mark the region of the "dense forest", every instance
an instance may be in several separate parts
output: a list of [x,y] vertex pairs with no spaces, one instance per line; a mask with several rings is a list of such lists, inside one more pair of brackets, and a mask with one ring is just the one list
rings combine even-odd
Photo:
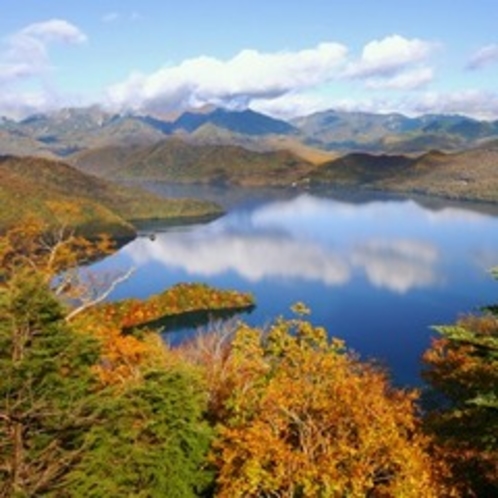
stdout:
[[325,329],[312,325],[305,304],[294,305],[294,319],[278,318],[264,330],[241,323],[217,327],[176,348],[167,346],[156,331],[162,318],[200,310],[238,310],[255,305],[251,296],[195,284],[182,284],[144,301],[106,302],[107,294],[128,274],[94,275],[80,270],[84,264],[113,250],[108,238],[89,241],[62,230],[48,232],[40,222],[25,221],[0,236],[0,497],[8,497],[318,497],[429,497],[494,496],[498,491],[498,307],[489,305],[480,312],[438,329],[440,335],[423,357],[423,375],[429,387],[426,392],[393,387],[386,372],[373,363],[360,361],[339,338],[330,338]]

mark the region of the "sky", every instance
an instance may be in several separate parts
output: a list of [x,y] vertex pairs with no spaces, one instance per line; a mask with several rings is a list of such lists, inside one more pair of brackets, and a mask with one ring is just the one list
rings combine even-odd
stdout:
[[234,109],[250,108],[275,117],[287,119],[328,109],[384,113],[397,112],[412,116],[430,113],[462,114],[481,119],[498,119],[498,0],[230,0],[105,0],[93,1],[51,0],[0,0],[0,116],[19,119],[34,113],[99,104],[110,111],[165,115],[209,104]]

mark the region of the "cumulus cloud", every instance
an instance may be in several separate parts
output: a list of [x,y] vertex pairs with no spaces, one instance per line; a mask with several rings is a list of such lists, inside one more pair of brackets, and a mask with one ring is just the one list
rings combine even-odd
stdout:
[[312,112],[326,107],[323,98],[308,93],[335,81],[338,85],[352,79],[364,81],[368,89],[385,89],[414,90],[427,84],[434,78],[433,69],[423,64],[436,47],[433,43],[418,39],[409,39],[395,34],[366,44],[359,59],[348,61],[348,48],[339,43],[326,42],[309,49],[291,52],[264,53],[254,50],[243,50],[230,59],[222,60],[206,56],[189,59],[177,65],[165,67],[151,74],[133,73],[128,79],[109,88],[107,94],[110,105],[119,109],[129,109],[145,111],[159,110],[164,111],[212,104],[236,109],[250,107],[284,117]]
[[430,55],[434,48],[433,43],[418,39],[408,39],[398,35],[392,35],[379,40],[374,40],[365,45],[360,59],[350,64],[346,72],[346,76],[359,78],[380,77],[390,77],[397,74],[412,64],[424,60]]
[[347,51],[345,46],[335,43],[322,43],[314,48],[293,52],[264,53],[254,50],[243,50],[231,59],[225,61],[205,56],[189,59],[176,66],[166,67],[150,75],[134,73],[124,82],[108,89],[109,102],[119,107],[130,107],[134,109],[163,108],[174,108],[201,105],[208,103],[234,107],[244,107],[256,99],[275,99],[289,92],[307,89],[330,80],[337,75],[338,67],[345,62]]
[[498,44],[491,44],[486,46],[482,47],[473,54],[469,60],[466,67],[470,70],[476,70],[481,69],[492,64],[498,63]]
[[44,91],[22,91],[2,89],[0,93],[0,115],[8,116],[12,119],[21,119],[28,115],[40,112],[41,109],[46,109],[56,107],[59,103],[58,98],[50,92]]
[[417,38],[408,39],[399,35],[392,35],[379,40],[374,40],[366,44],[359,59],[349,63],[344,73],[344,77],[350,79],[363,80],[367,89],[414,90],[426,85],[434,78],[433,68],[427,66],[425,62],[435,49],[435,44]]

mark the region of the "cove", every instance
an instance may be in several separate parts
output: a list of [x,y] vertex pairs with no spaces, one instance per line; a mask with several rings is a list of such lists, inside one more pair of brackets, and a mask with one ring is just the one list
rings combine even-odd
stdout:
[[[92,266],[96,271],[111,272],[135,268],[134,274],[109,297],[114,300],[129,297],[145,298],[177,283],[196,281],[222,288],[252,292],[256,299],[256,309],[240,318],[253,325],[266,327],[277,315],[291,316],[290,307],[299,300],[311,308],[311,322],[326,328],[330,336],[339,337],[363,359],[375,359],[387,367],[396,385],[420,385],[420,357],[435,334],[431,326],[455,321],[461,314],[477,311],[480,306],[497,302],[498,284],[490,275],[491,268],[498,265],[498,210],[492,206],[475,206],[433,200],[421,203],[414,200],[373,196],[368,198],[278,191],[226,191],[205,188],[197,188],[196,196],[222,201],[227,211],[226,215],[210,223],[175,227],[156,225],[143,228],[138,238],[121,248],[119,252]],[[164,333],[165,340],[177,344],[197,332],[181,327]],[[172,196],[171,186],[154,185],[151,189]],[[176,195],[193,194],[190,187],[173,189]]]

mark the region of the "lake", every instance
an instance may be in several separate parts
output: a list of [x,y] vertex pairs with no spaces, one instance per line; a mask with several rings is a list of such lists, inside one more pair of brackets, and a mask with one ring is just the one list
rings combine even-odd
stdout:
[[[152,184],[147,187],[168,196],[194,195],[216,200],[225,206],[228,212],[225,216],[207,224],[175,227],[145,226],[138,238],[120,249],[117,253],[93,266],[100,271],[117,271],[135,267],[135,273],[113,293],[111,298],[146,297],[178,282],[199,281],[215,286],[253,292],[257,303],[256,310],[240,318],[251,324],[265,326],[277,315],[291,316],[289,307],[299,300],[312,309],[311,321],[326,328],[331,336],[340,337],[363,358],[374,358],[386,365],[397,385],[419,385],[420,356],[428,346],[433,335],[432,325],[453,322],[461,313],[476,311],[479,306],[498,302],[498,283],[490,276],[490,269],[498,264],[498,207],[452,203],[427,199],[420,201],[371,195],[321,195],[289,191],[254,191],[201,187],[187,187]],[[192,331],[182,331],[165,334],[165,339],[175,344],[185,339]]]

